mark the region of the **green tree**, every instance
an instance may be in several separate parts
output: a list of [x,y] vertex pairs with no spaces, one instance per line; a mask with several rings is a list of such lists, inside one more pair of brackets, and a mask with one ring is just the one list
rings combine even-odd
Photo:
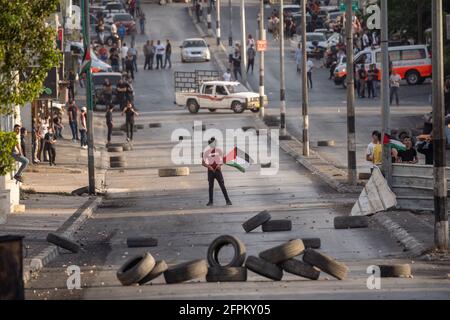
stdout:
[[46,23],[46,19],[56,11],[59,0],[0,0],[0,114],[11,114],[13,110],[12,105],[22,105],[37,98],[41,92],[48,71],[53,67],[57,66],[61,58],[61,54],[55,46],[56,30]]

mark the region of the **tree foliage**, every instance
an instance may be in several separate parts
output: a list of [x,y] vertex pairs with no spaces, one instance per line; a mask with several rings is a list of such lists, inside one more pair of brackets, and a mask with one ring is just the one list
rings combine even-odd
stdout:
[[55,46],[56,30],[46,23],[46,19],[53,13],[55,13],[59,0],[0,0],[0,114],[11,114],[13,110],[12,105],[22,105],[37,98],[40,94],[48,71],[53,67],[57,66],[62,56]]
[[6,175],[7,173],[11,172],[14,168],[15,161],[11,155],[14,147],[17,142],[16,133],[14,132],[0,132],[0,144],[1,148],[0,153],[0,176]]

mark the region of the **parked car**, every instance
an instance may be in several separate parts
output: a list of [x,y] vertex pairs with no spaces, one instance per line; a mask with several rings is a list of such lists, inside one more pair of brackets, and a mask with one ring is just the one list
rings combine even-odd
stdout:
[[109,26],[114,23],[117,27],[122,24],[125,26],[127,33],[131,33],[129,32],[136,28],[136,24],[135,21],[132,16],[128,13],[116,13],[108,16],[105,20],[105,24],[109,25]]
[[209,46],[204,39],[200,38],[191,38],[183,41],[182,45],[180,46],[181,50],[181,62],[196,61],[209,61],[211,58],[211,54],[209,48]]
[[117,72],[103,72],[101,73],[97,73],[92,75],[92,82],[94,94],[93,101],[94,99],[94,110],[98,110],[97,105],[104,105],[105,103],[103,95],[103,84],[106,78],[111,82],[113,88],[113,92],[112,103],[117,104],[118,103],[117,99],[117,95],[116,88],[117,84],[122,77],[122,74]]
[[120,2],[108,2],[103,9],[104,13],[125,13],[126,11],[124,5]]

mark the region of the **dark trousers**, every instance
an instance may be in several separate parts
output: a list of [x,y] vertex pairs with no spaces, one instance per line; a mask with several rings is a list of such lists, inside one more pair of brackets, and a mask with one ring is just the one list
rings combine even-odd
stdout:
[[251,70],[253,74],[254,66],[254,59],[249,59],[248,61],[247,70],[247,74],[251,66]]
[[394,96],[395,96],[397,106],[398,104],[399,106],[399,98],[398,93],[399,87],[395,87],[391,86],[390,89],[390,103],[392,104]]
[[45,150],[47,152],[50,165],[51,164],[55,164],[56,154],[56,150],[54,146],[49,143],[46,143]]
[[78,135],[77,121],[69,121],[69,124],[71,129],[72,135],[72,139],[75,140],[79,140]]
[[106,106],[108,107],[112,102],[112,94],[108,93],[104,93],[103,96],[104,101]]
[[229,200],[230,202],[224,182],[223,176],[221,171],[220,170],[212,171],[208,170],[209,193],[209,202],[213,203],[214,184],[214,180],[217,180],[222,191],[225,199],[228,203]]
[[164,63],[164,67],[165,69],[167,65],[167,61],[169,64],[169,68],[173,67],[172,66],[171,61],[171,55],[166,54],[165,57]]
[[359,83],[360,83],[359,88],[359,93],[358,91],[359,97],[364,98],[365,98],[366,81],[364,80],[360,80]]
[[119,105],[121,112],[124,109],[127,103],[127,101],[126,97],[124,93],[121,93],[118,97]]
[[309,85],[309,86],[312,90],[313,87],[312,78],[312,72],[307,72],[307,81]]
[[69,100],[74,100],[75,98],[74,85],[72,84],[68,86],[68,96]]
[[88,145],[87,136],[87,130],[85,129],[81,129],[79,130],[80,132],[80,137],[81,135],[80,143],[81,147],[86,146]]
[[153,60],[153,56],[149,55],[146,55],[145,57],[145,61],[143,69],[145,70],[146,68],[151,69],[152,67],[152,63],[150,61],[150,56]]
[[157,54],[156,57],[156,68],[159,69],[160,67],[163,68],[163,55],[159,54]]
[[127,138],[130,138],[128,139],[133,140],[134,123],[135,122],[132,122],[126,121],[126,130]]
[[128,73],[130,74],[132,79],[134,80],[134,66],[130,67],[132,68],[127,67],[126,69],[127,75]]
[[238,73],[241,77],[242,78],[241,68],[239,67],[234,67],[233,70],[234,76],[236,81],[237,79],[238,81],[238,75],[237,77]]
[[374,83],[373,81],[368,81],[367,84],[368,95],[369,99],[371,97],[375,98]]
[[[47,153],[45,151],[45,141],[42,137],[40,140],[40,145],[38,153],[38,159],[41,161],[48,161],[47,157]],[[42,160],[42,156],[43,154],[43,158]]]
[[107,125],[107,142],[110,143],[112,134],[113,124],[113,123],[108,122]]

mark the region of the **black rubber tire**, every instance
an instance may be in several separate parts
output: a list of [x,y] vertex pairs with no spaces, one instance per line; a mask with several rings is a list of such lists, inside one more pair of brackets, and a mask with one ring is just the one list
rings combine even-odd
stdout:
[[335,141],[333,140],[326,140],[322,141],[318,141],[317,143],[318,147],[333,146],[335,146]]
[[293,258],[301,254],[305,249],[303,242],[299,239],[294,239],[296,240],[291,240],[283,244],[263,251],[259,253],[259,258],[263,259],[269,262],[274,264],[278,264],[282,262]]
[[218,110],[213,108],[211,110],[211,108],[207,109],[211,112],[215,112]]
[[244,229],[247,233],[255,229],[271,219],[271,217],[270,213],[266,210],[264,210],[246,221],[242,224],[243,229]]
[[124,162],[125,160],[124,156],[122,155],[118,156],[112,156],[111,155],[110,160],[111,164],[113,162]]
[[208,268],[206,260],[194,260],[174,266],[165,271],[164,276],[167,284],[179,283],[195,279],[206,276],[207,272],[208,272]]
[[124,143],[122,149],[123,147],[123,151],[132,151],[133,149],[132,145],[128,143]]
[[161,261],[156,261],[155,267],[142,279],[138,282],[140,284],[138,285],[143,285],[148,282],[155,279],[165,272],[168,268],[168,267],[165,261],[163,260],[159,260]]
[[190,171],[188,167],[178,167],[176,168],[168,168],[158,169],[158,176],[161,177],[167,177],[184,176],[188,176],[190,173]]
[[343,216],[339,217],[335,217],[334,220],[334,228],[337,229],[361,228],[367,228],[369,224],[369,218],[366,216]]
[[117,147],[108,147],[107,151],[110,152],[121,152],[123,151],[123,147],[115,146]]
[[411,266],[408,264],[398,264],[394,265],[379,265],[380,271],[380,276],[383,277],[411,277]]
[[128,237],[127,240],[127,247],[131,248],[134,247],[156,247],[158,244],[158,239],[150,237]]
[[53,233],[49,233],[46,238],[46,241],[64,249],[65,249],[73,253],[78,253],[80,248],[80,246],[75,242],[63,236],[58,235]]
[[283,275],[283,271],[280,267],[276,265],[254,256],[248,256],[245,266],[252,271],[260,275],[273,280],[277,281],[281,280]]
[[333,276],[334,277],[340,280],[344,280],[347,275],[348,271],[348,267],[344,264],[335,260],[328,256],[313,249],[306,249],[303,255],[303,261],[309,264],[318,268],[322,271]]
[[254,113],[258,113],[260,109],[258,108],[253,108],[255,109],[249,109]]
[[304,238],[300,239],[302,240],[305,247],[305,248],[318,249],[321,247],[321,239],[319,238]]
[[[213,241],[208,248],[207,253],[207,260],[210,267],[224,268],[233,267],[240,267],[244,264],[246,256],[246,249],[244,243],[236,237],[229,235],[222,235],[213,240]],[[234,251],[234,255],[231,261],[226,265],[222,266],[218,260],[218,255],[221,249],[227,245],[233,246]]]
[[417,85],[419,82],[420,77],[420,73],[416,70],[410,70],[405,74],[405,78],[409,86],[410,85]]
[[238,282],[247,281],[247,268],[243,267],[233,267],[225,268],[209,267],[208,272],[206,276],[206,282]]
[[199,106],[198,104],[195,100],[191,99],[187,101],[186,106],[189,112],[194,114],[199,112]]
[[261,168],[270,168],[271,166],[271,162],[267,163],[261,163]]
[[82,196],[84,194],[88,194],[89,192],[89,188],[88,186],[84,186],[84,187],[79,188],[72,191],[71,194],[75,196]]
[[147,275],[152,271],[155,266],[155,261],[152,255],[146,252],[146,253],[129,258],[119,269],[116,274],[117,277],[121,284],[126,286],[131,285],[137,283],[143,279]]
[[316,280],[319,278],[320,274],[320,270],[302,261],[295,259],[290,259],[281,263],[280,266],[283,270],[289,273],[306,278],[312,280]]
[[161,123],[150,123],[149,126],[149,128],[160,128],[161,127]]
[[243,106],[241,102],[237,101],[233,101],[231,105],[231,109],[232,109],[234,113],[242,113],[244,112],[246,108]]
[[268,232],[287,231],[291,231],[292,229],[292,224],[291,220],[270,220],[262,224],[262,231],[264,232]]

